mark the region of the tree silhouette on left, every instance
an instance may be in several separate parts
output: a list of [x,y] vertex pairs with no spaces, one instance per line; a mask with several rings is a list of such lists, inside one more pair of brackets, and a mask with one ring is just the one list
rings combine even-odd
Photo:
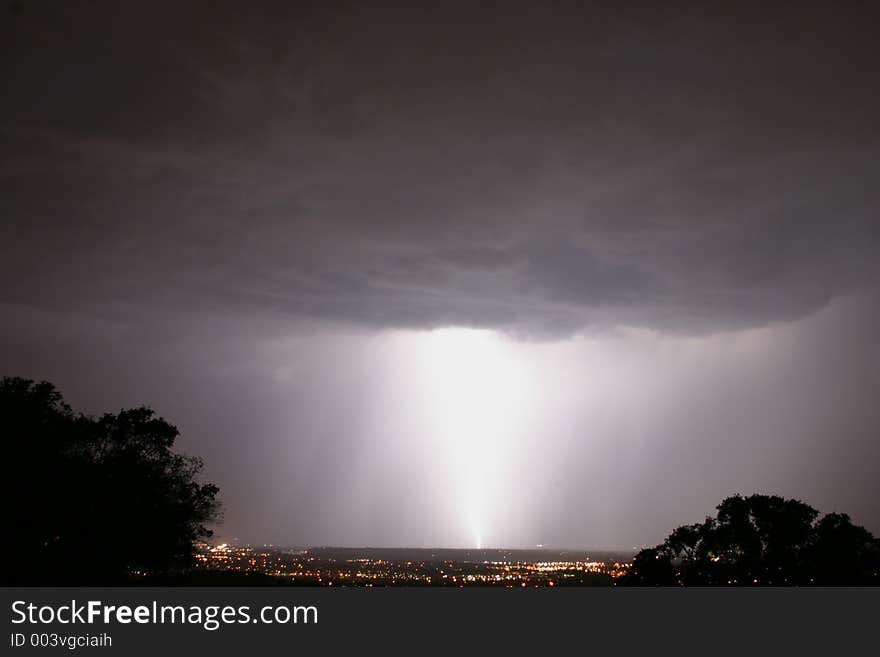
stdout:
[[179,431],[145,406],[95,418],[72,411],[53,384],[6,376],[0,382],[0,425],[3,437],[3,522],[5,526],[2,565],[4,584],[77,584],[124,583],[137,574],[157,576],[172,573],[191,564],[194,542],[212,535],[206,524],[218,518],[218,487],[196,481],[202,466],[201,459],[175,454],[171,449]]

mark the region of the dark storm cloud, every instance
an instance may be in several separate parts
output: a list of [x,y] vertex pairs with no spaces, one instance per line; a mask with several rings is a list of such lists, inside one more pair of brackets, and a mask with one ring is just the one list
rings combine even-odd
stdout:
[[444,8],[429,12],[372,5],[283,5],[261,13],[239,6],[139,11],[103,3],[63,7],[36,3],[4,21],[3,76],[8,100],[2,110],[3,272],[17,284],[4,292],[4,301],[60,308],[85,302],[101,313],[122,305],[158,312],[216,306],[300,318],[323,318],[379,326],[431,326],[458,323],[550,334],[622,323],[700,332],[799,317],[876,280],[878,135],[876,87],[869,76],[872,38],[863,15],[789,7],[711,15],[689,3],[633,12],[567,7],[513,12]]
[[[848,512],[875,532],[880,525],[876,394],[880,359],[877,343],[880,137],[876,31],[869,7],[741,2],[724,9],[702,2],[622,3],[432,3],[225,3],[23,2],[22,12],[0,14],[0,360],[4,373],[52,380],[75,407],[96,413],[148,403],[182,428],[181,449],[205,457],[207,477],[220,485],[227,514],[222,536],[251,542],[426,545],[470,544],[469,514],[453,446],[476,425],[475,448],[498,448],[496,489],[487,493],[484,539],[506,545],[620,546],[658,542],[669,527],[700,519],[724,495],[762,491],[797,496],[823,509]],[[493,328],[527,340],[505,341],[490,333],[401,331],[445,326]]]

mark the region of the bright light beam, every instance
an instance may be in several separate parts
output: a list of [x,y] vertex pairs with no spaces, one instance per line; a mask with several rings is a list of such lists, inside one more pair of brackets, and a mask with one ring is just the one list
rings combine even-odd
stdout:
[[470,329],[450,328],[436,330],[420,336],[417,353],[420,384],[425,390],[422,408],[426,419],[425,430],[432,433],[436,451],[445,456],[456,488],[462,514],[475,546],[481,548],[486,537],[491,537],[492,519],[504,514],[503,492],[509,489],[509,482],[505,481],[506,462],[522,429],[522,417],[528,401],[526,368],[510,343],[494,332]]

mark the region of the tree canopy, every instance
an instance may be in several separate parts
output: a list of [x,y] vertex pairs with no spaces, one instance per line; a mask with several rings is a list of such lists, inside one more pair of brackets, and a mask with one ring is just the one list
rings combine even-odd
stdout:
[[622,585],[837,585],[880,584],[880,542],[864,528],[854,525],[846,514],[830,513],[817,520],[819,512],[801,501],[766,495],[736,496],[726,499],[717,506],[717,518],[708,517],[701,523],[677,527],[662,544],[638,552]]
[[194,542],[212,535],[206,525],[218,517],[217,486],[196,480],[203,463],[198,458],[180,455],[171,450],[179,430],[145,406],[96,417],[74,412],[51,383],[6,377],[0,380],[0,420],[6,457],[3,461],[4,515],[9,530],[4,541],[5,583],[112,583],[124,581],[133,574],[163,574],[190,565]]

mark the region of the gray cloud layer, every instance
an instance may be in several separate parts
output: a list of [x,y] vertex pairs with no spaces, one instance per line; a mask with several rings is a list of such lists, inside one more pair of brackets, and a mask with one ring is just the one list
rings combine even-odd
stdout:
[[[228,508],[224,535],[286,543],[461,544],[471,540],[443,482],[455,472],[405,400],[432,378],[405,369],[421,348],[393,331],[459,325],[495,329],[530,340],[508,344],[511,362],[534,370],[533,409],[510,442],[508,476],[485,527],[486,541],[506,545],[628,545],[657,542],[671,526],[700,519],[725,494],[765,491],[801,497],[825,510],[841,510],[878,532],[878,299],[880,88],[875,82],[876,23],[864,8],[777,3],[722,10],[702,2],[666,2],[639,9],[536,3],[532,9],[436,3],[430,11],[378,3],[209,3],[160,8],[120,3],[26,3],[24,12],[0,16],[0,276],[0,373],[51,379],[79,406],[94,412],[147,403],[181,426],[184,448],[203,456]],[[482,374],[461,366],[461,379]]]
[[137,14],[111,4],[50,10],[38,4],[5,23],[3,72],[11,101],[2,108],[3,274],[17,283],[3,294],[7,302],[59,307],[88,303],[101,312],[132,304],[156,312],[222,306],[252,313],[339,320],[374,326],[486,325],[532,335],[562,335],[585,327],[624,324],[701,332],[800,317],[876,280],[878,132],[877,87],[869,82],[871,34],[857,15],[763,10],[711,17],[687,3],[659,11],[570,10],[522,12],[385,10],[377,5],[257,12],[229,8],[197,16],[178,9]]

